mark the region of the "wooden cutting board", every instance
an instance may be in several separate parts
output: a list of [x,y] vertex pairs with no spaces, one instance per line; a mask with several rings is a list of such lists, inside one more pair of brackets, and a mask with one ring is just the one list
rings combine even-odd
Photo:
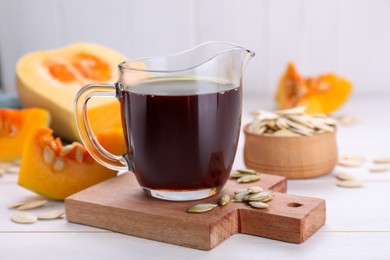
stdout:
[[[203,250],[210,250],[232,235],[238,233],[247,234],[295,243],[301,243],[307,239],[325,224],[326,212],[324,199],[319,199],[286,194],[286,181],[285,177],[263,174],[260,181],[248,184],[240,184],[233,180],[229,180],[223,190],[216,196],[198,201],[180,202],[163,201],[150,197],[144,193],[137,183],[133,174],[129,172],[110,179],[71,196],[65,200],[66,214],[68,221],[106,229],[130,235]],[[270,201],[268,209],[255,209],[250,207],[245,203],[230,203],[224,207],[220,206],[209,212],[196,214],[187,213],[188,208],[199,203],[216,203],[221,194],[227,194],[232,195],[234,191],[244,189],[251,186],[258,186],[274,191],[274,198]]]

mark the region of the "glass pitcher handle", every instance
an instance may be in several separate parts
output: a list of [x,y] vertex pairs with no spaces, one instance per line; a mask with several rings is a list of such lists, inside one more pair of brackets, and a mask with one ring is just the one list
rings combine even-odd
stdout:
[[74,105],[75,113],[76,125],[81,139],[85,146],[87,150],[96,161],[104,166],[113,170],[121,171],[128,170],[128,167],[125,158],[122,156],[112,154],[102,147],[95,136],[91,128],[90,123],[88,118],[87,107],[88,101],[93,97],[116,97],[116,84],[89,84],[81,89],[76,96]]

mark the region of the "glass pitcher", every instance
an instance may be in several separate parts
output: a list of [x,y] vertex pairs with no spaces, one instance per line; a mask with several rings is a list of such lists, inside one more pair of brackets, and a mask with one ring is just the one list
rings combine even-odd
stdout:
[[[136,59],[125,61],[119,64],[119,81],[114,84],[90,84],[80,90],[75,101],[76,123],[81,138],[86,148],[97,161],[108,168],[121,171],[128,170],[133,172],[139,184],[147,193],[156,198],[181,201],[205,198],[217,194],[228,180],[235,156],[240,132],[242,103],[242,79],[245,65],[255,53],[235,44],[224,42],[207,42],[186,51],[171,55]],[[123,130],[127,148],[125,155],[114,155],[105,150],[98,142],[92,131],[88,120],[87,105],[89,99],[96,96],[116,97],[120,103]]]

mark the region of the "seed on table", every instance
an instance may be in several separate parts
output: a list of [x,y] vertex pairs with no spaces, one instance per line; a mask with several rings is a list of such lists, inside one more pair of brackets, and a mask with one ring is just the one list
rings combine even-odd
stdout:
[[376,164],[378,165],[374,165],[369,168],[370,172],[374,172],[376,173],[381,172],[385,172],[389,170],[389,166],[380,164]]
[[269,206],[269,205],[263,202],[259,201],[249,201],[249,205],[252,207],[261,209],[268,208]]
[[339,172],[335,174],[335,177],[340,180],[344,181],[355,180],[356,178],[356,176],[348,173],[343,172]]
[[338,163],[340,166],[349,167],[360,167],[363,163],[362,161],[354,159],[340,159]]
[[63,210],[50,210],[52,211],[43,212],[37,215],[37,218],[41,220],[49,220],[54,219],[63,218],[65,211]]
[[375,163],[379,164],[383,164],[390,163],[390,157],[380,157],[376,158],[372,161]]
[[25,210],[32,209],[40,207],[44,205],[49,201],[46,200],[33,200],[35,201],[31,201],[24,204],[16,208],[19,210]]
[[349,181],[341,181],[337,182],[337,184],[336,185],[340,187],[347,188],[358,188],[363,187],[365,183],[363,182],[365,181],[357,180],[351,180]]
[[221,196],[218,202],[218,204],[222,206],[227,205],[230,201],[230,196],[226,194],[222,196]]
[[198,204],[189,208],[188,211],[190,213],[201,213],[209,211],[218,206],[214,204]]
[[36,216],[29,213],[24,212],[20,212],[18,213],[17,213],[11,217],[11,220],[16,223],[23,224],[31,224],[36,222],[37,221],[37,217]]
[[247,175],[249,176],[244,176],[238,179],[237,180],[238,183],[245,183],[254,182],[260,180],[260,176],[258,175]]
[[246,174],[235,172],[237,173],[232,173],[230,176],[230,178],[236,178],[236,179],[246,176],[248,176],[248,174]]

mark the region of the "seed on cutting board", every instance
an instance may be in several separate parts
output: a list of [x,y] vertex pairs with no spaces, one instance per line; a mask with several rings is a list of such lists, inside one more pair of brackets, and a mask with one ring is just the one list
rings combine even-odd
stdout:
[[261,193],[250,194],[244,197],[243,200],[246,201],[260,201],[265,202],[271,200],[273,196],[273,194],[269,192],[259,192]]
[[349,173],[341,172],[339,172],[335,174],[335,177],[340,180],[344,181],[355,180],[356,178],[357,177]]
[[247,189],[240,189],[242,190],[234,191],[234,195],[241,193],[247,193]]
[[365,181],[359,180],[351,180],[349,181],[341,181],[337,182],[337,186],[345,188],[358,188],[363,187],[365,183],[363,182]]
[[247,192],[251,193],[252,194],[259,193],[263,191],[263,188],[262,188],[258,186],[251,186],[253,187],[249,187],[247,190]]
[[237,173],[236,171],[236,173],[232,173],[230,176],[230,178],[240,178],[246,176],[248,176],[248,174]]
[[198,204],[189,208],[188,211],[190,213],[201,213],[209,211],[213,209],[218,206],[215,204]]
[[46,220],[62,218],[64,216],[65,212],[64,210],[50,210],[52,211],[43,212],[37,215],[37,218],[41,220]]
[[377,157],[379,158],[375,158],[373,161],[374,163],[383,164],[390,163],[390,157]]
[[19,210],[25,210],[32,209],[40,207],[44,205],[49,201],[46,200],[33,200],[35,201],[30,201],[16,208]]
[[37,221],[37,217],[36,216],[29,213],[24,212],[20,212],[18,213],[17,213],[11,217],[11,220],[16,223],[23,224],[31,224],[36,222]]
[[246,169],[242,170],[235,170],[238,172],[244,174],[255,175],[258,173],[254,170],[250,169]]
[[244,197],[250,194],[246,191],[242,191],[244,192],[240,192],[234,195],[233,200],[235,202],[242,202]]
[[254,182],[260,180],[260,176],[258,175],[247,175],[249,176],[244,176],[238,179],[237,180],[238,183],[245,183]]
[[222,206],[227,205],[230,201],[230,196],[226,194],[222,196],[221,196],[218,202],[218,204]]
[[389,170],[389,166],[381,164],[375,164],[377,165],[372,165],[369,169],[370,172],[385,172]]
[[261,209],[268,208],[269,206],[269,205],[263,202],[259,201],[249,201],[249,205],[252,207]]

